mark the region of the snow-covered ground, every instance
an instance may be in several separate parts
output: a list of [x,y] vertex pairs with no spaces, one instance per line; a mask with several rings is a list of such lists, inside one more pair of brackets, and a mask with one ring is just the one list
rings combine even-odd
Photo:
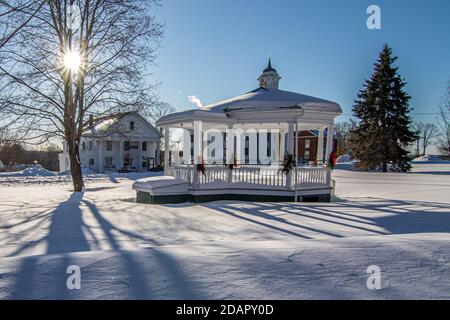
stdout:
[[[450,163],[414,162],[414,173],[370,173],[336,170],[333,175],[337,185],[335,202],[331,203],[294,203],[218,202],[205,204],[153,205],[135,204],[131,185],[141,174],[89,175],[86,180],[86,190],[83,194],[71,192],[68,177],[0,177],[0,299],[15,298],[106,299],[110,298],[189,299],[289,299],[310,298],[331,299],[450,298],[450,167]],[[81,266],[81,290],[68,290],[66,284],[68,265]],[[381,268],[381,290],[368,290],[366,268],[375,264]]]

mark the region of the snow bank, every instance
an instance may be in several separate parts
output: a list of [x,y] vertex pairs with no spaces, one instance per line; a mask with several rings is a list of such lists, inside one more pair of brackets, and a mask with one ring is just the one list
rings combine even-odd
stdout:
[[48,177],[57,175],[55,173],[45,169],[43,167],[39,166],[34,166],[36,167],[30,167],[18,172],[13,172],[1,173],[0,177]]
[[[82,175],[87,175],[94,174],[94,172],[88,168],[84,167],[82,169]],[[71,173],[70,170],[66,170],[66,171],[61,172],[57,175],[64,176],[70,176]]]

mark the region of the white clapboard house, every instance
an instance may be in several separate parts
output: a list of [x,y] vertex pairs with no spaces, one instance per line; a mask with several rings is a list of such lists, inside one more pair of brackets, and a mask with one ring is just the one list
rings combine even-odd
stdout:
[[[125,113],[117,113],[94,121],[91,116],[89,121],[89,125],[82,135],[80,147],[80,158],[82,167],[87,168],[94,172],[100,173],[109,172],[123,172],[144,171],[160,165],[160,147],[162,135],[159,131],[137,112],[127,112]],[[63,153],[59,154],[60,170],[62,172],[70,169],[70,163],[67,145],[64,141],[63,146]]]

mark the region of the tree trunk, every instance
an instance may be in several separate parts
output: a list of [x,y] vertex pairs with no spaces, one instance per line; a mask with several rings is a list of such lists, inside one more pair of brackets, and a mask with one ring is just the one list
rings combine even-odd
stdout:
[[81,167],[81,164],[79,160],[79,149],[78,145],[69,143],[69,150],[70,166],[71,174],[74,190],[76,192],[82,192],[84,189],[84,184]]

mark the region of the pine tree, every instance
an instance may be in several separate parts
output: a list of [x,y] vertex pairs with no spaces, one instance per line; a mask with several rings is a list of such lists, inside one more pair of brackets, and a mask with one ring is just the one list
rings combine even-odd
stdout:
[[410,128],[412,120],[409,114],[411,110],[409,103],[410,97],[404,90],[406,83],[397,72],[398,68],[392,65],[398,58],[392,56],[392,49],[386,44],[379,56],[378,60],[374,65],[374,70],[370,79],[365,81],[363,89],[359,92],[352,111],[358,121],[357,125],[352,129],[351,136],[352,149],[354,157],[360,160],[361,167],[365,169],[380,169],[384,172],[387,172],[388,163],[392,163],[393,168],[405,172],[411,169],[405,148],[416,139],[415,134]]

